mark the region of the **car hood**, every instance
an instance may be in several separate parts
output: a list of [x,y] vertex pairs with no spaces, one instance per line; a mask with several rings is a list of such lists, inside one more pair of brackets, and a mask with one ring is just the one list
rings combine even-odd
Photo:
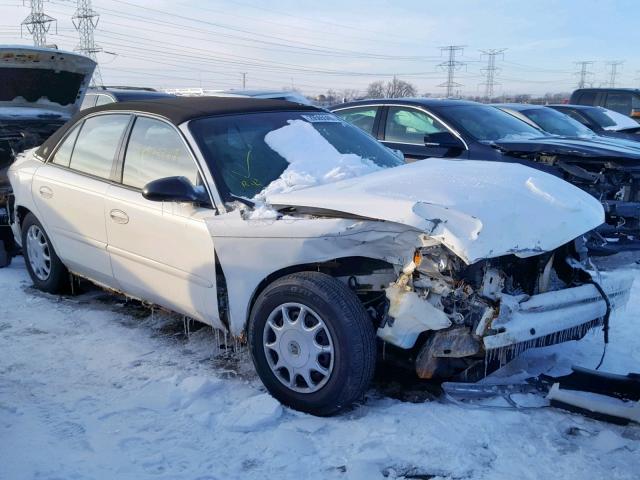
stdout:
[[517,164],[468,160],[451,160],[429,159],[330,184],[267,196],[266,200],[274,207],[299,207],[320,211],[340,212],[371,219],[393,222],[410,226],[441,242],[468,264],[484,259],[511,254],[528,256],[555,249],[603,223],[604,212],[600,202],[576,187],[554,176]]
[[616,144],[610,144],[578,138],[548,136],[523,140],[499,140],[488,143],[507,154],[532,154],[537,153],[549,155],[566,155],[588,159],[605,158],[615,158],[625,163],[640,164],[640,152],[636,147]]
[[78,54],[52,49],[17,46],[1,46],[0,53],[0,114],[4,120],[29,116],[40,116],[46,114],[57,114],[69,117],[78,110],[86,89],[89,85],[96,64],[92,59]]

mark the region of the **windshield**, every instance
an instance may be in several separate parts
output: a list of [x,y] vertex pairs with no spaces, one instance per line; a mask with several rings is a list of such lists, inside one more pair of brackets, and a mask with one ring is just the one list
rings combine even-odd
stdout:
[[627,129],[638,128],[639,123],[627,116],[611,110],[603,108],[594,108],[583,111],[582,112],[590,118],[594,122],[604,129],[614,131]]
[[593,137],[595,133],[577,121],[566,115],[555,110],[546,108],[537,108],[526,110],[521,110],[520,112],[535,123],[544,130],[552,134],[571,137]]
[[447,106],[442,109],[448,115],[451,122],[456,124],[477,140],[489,142],[495,141],[516,140],[528,139],[543,136],[542,132],[535,128],[507,113],[491,106],[479,105],[456,105],[454,106]]
[[397,166],[403,163],[393,152],[359,129],[341,120],[333,114],[313,111],[294,111],[290,112],[272,112],[203,118],[190,122],[190,128],[203,153],[223,196],[229,201],[235,196],[262,199],[266,193],[284,192],[361,175],[385,168]]

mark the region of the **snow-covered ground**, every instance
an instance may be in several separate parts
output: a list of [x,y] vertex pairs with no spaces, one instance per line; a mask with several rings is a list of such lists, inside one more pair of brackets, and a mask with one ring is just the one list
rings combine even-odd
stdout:
[[[265,393],[244,352],[223,354],[217,345],[225,342],[207,327],[184,336],[182,320],[165,314],[149,315],[146,310],[99,291],[59,299],[33,290],[21,259],[16,259],[9,269],[0,270],[0,478],[11,480],[34,479],[273,479],[349,479],[408,478],[503,479],[636,479],[640,470],[640,426],[617,427],[548,408],[525,411],[465,408],[440,402],[404,403],[371,389],[364,404],[336,418],[317,418],[283,408]],[[622,373],[640,369],[640,270],[632,270],[637,279],[627,313],[613,321],[610,347],[602,369]],[[581,341],[530,352],[509,367],[508,374],[557,370],[574,362],[593,368],[602,353],[601,335],[596,332]]]

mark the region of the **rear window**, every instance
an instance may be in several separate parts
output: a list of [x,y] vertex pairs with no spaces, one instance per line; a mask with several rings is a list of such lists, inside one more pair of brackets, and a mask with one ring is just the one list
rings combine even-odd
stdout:
[[582,93],[577,94],[577,98],[575,102],[576,104],[585,105],[596,105],[595,101],[596,99],[596,93],[594,92],[580,92]]

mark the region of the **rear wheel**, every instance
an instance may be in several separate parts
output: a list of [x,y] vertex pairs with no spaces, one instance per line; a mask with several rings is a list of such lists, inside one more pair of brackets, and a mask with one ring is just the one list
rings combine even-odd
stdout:
[[330,276],[316,272],[304,272],[286,276],[269,285],[259,296],[252,311],[248,332],[251,354],[258,373],[269,392],[282,403],[298,410],[318,415],[331,415],[349,406],[364,395],[374,373],[376,352],[375,334],[372,322],[357,297],[346,285]]
[[22,239],[23,253],[25,260],[27,270],[36,288],[49,293],[59,293],[65,290],[69,283],[69,278],[67,270],[58,257],[43,227],[33,214],[29,213],[25,217],[22,223]]

